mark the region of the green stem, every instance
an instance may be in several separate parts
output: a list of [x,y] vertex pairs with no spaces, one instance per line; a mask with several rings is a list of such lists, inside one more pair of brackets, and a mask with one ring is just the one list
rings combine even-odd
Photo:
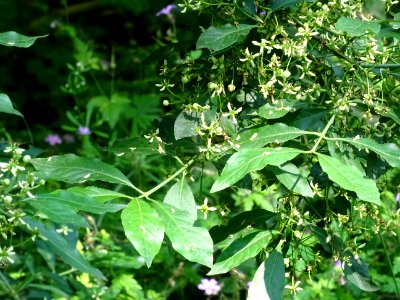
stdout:
[[397,296],[400,297],[400,292],[399,288],[397,284],[395,275],[391,261],[389,257],[387,249],[386,244],[382,236],[381,232],[379,232],[379,236],[383,245],[385,253],[386,258],[388,262],[391,272],[394,283],[396,290]]
[[316,150],[322,139],[325,138],[327,132],[333,123],[335,119],[336,115],[336,113],[334,113],[330,119],[326,126],[322,132],[320,136],[316,142],[313,148],[309,151],[307,152],[311,153],[315,153]]
[[194,161],[194,159],[192,159],[188,162],[176,172],[165,180],[159,184],[155,187],[146,192],[142,193],[142,195],[137,198],[144,198],[148,199],[149,196],[161,188],[172,180],[178,176],[188,168]]

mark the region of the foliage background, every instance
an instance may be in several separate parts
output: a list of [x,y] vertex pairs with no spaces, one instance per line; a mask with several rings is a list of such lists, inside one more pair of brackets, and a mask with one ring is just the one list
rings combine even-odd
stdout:
[[[165,58],[169,63],[184,58],[194,48],[202,27],[209,28],[212,17],[191,12],[181,15],[177,12],[173,23],[166,15],[155,17],[156,12],[170,3],[165,1],[113,0],[85,1],[26,1],[18,0],[0,3],[0,31],[12,30],[31,36],[50,34],[47,38],[41,39],[28,49],[1,47],[0,91],[8,94],[16,106],[25,116],[26,120],[3,114],[0,120],[1,128],[15,141],[25,146],[32,145],[29,153],[34,156],[40,153],[41,157],[64,153],[75,153],[82,156],[99,158],[119,168],[140,187],[152,188],[180,168],[179,162],[170,157],[135,155],[129,160],[122,159],[105,150],[119,139],[141,137],[159,127],[161,137],[167,142],[173,139],[172,125],[181,110],[179,106],[162,106],[164,100],[178,100],[154,86],[160,82],[159,69]],[[42,243],[21,239],[22,247],[15,249],[20,258],[1,273],[3,294],[18,299],[68,298],[85,299],[89,297],[101,299],[168,299],[206,298],[196,285],[206,276],[208,268],[185,260],[172,250],[167,239],[149,270],[128,241],[121,226],[120,213],[108,214],[98,216],[84,215],[91,225],[90,229],[82,229],[67,235],[67,241],[78,246],[91,265],[102,270],[108,281],[102,281],[90,276],[75,273],[62,265],[61,261]],[[303,299],[348,299],[361,298],[370,299],[395,297],[395,286],[387,268],[386,258],[379,240],[375,239],[364,248],[363,260],[374,266],[370,274],[375,282],[383,286],[382,290],[372,295],[358,290],[350,284],[341,286],[342,272],[330,258],[320,265],[321,271],[296,298]],[[217,213],[209,213],[207,220],[199,220],[200,225],[209,228],[227,220],[219,216],[224,211],[237,213],[271,205],[264,197],[270,197],[272,203],[279,196],[270,189],[248,197],[239,192],[225,191],[210,198],[219,209]],[[223,287],[220,299],[245,299],[248,287],[247,283],[252,279],[262,257],[247,261],[227,274],[216,276]],[[213,165],[206,163],[203,168],[210,176],[200,177],[200,166],[192,170],[194,181],[189,183],[197,202],[200,206],[204,197],[210,195],[202,189],[202,185],[210,188],[218,173]],[[398,168],[379,180],[384,200],[390,203],[387,208],[394,210],[398,204],[393,200],[398,188]],[[51,147],[43,140],[50,133],[73,134],[75,142]],[[398,243],[398,238],[388,237],[387,242],[390,259],[393,263],[395,275],[400,276],[400,260],[395,250]],[[44,192],[71,186],[51,180],[46,187],[39,187],[39,191]],[[75,134],[79,125],[89,126],[94,133],[91,137]],[[309,275],[302,266],[298,266],[303,283]],[[190,155],[190,148],[184,144],[181,158]],[[168,190],[167,185],[155,194],[162,198]],[[29,253],[30,242],[39,248],[38,252]],[[398,140],[398,127],[393,136],[384,142]],[[181,70],[178,66],[174,79],[179,83]],[[130,194],[126,188],[118,186],[117,191]],[[385,18],[384,12],[376,10],[378,17]],[[226,160],[222,160],[216,167],[222,169]],[[373,3],[369,2],[370,11],[374,11]],[[6,281],[11,282],[12,290],[6,285]],[[110,188],[106,183],[99,187]]]

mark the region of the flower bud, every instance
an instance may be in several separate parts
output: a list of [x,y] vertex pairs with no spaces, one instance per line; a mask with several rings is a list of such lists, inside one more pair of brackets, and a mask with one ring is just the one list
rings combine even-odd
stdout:
[[31,161],[31,156],[29,155],[24,155],[23,158],[23,162],[28,163],[32,162]]
[[228,85],[228,90],[231,92],[233,92],[235,89],[236,88],[234,84],[232,83]]
[[169,105],[169,101],[167,100],[163,100],[163,106],[168,106]]

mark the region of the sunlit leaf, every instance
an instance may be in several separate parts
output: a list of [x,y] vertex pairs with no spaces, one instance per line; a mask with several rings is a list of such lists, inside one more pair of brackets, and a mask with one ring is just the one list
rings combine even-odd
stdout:
[[6,94],[0,94],[0,112],[17,115],[21,117],[23,117],[23,116],[18,110],[14,109],[14,108],[10,99]]
[[326,172],[330,180],[336,183],[341,187],[347,190],[355,192],[360,200],[380,205],[380,196],[379,191],[374,180],[365,178],[363,175],[355,166],[343,164],[342,162],[335,158],[317,153],[319,162],[324,172]]
[[62,181],[69,183],[78,183],[88,181],[103,181],[113,183],[122,184],[133,187],[132,183],[128,180],[122,172],[110,165],[95,159],[80,157],[73,154],[66,154],[64,155],[60,155],[47,158],[36,158],[31,161],[36,170],[37,170],[47,178]]
[[76,213],[76,210],[66,204],[55,202],[51,200],[47,201],[47,200],[38,201],[35,199],[29,199],[28,204],[36,209],[40,213],[45,215],[51,220],[55,223],[64,225],[71,224],[78,227],[85,227],[89,226],[85,219],[80,215]]
[[280,123],[277,123],[272,125],[268,125],[261,127],[245,131],[239,134],[241,139],[237,142],[242,149],[246,147],[254,148],[258,147],[262,147],[268,144],[274,143],[276,144],[285,142],[296,138],[307,133],[306,131]]
[[213,266],[207,275],[212,275],[225,273],[229,271],[233,268],[239,265],[243,262],[249,259],[254,257],[265,247],[269,244],[272,235],[270,231],[257,231],[249,234],[243,237],[239,238],[234,241],[224,250],[222,252]]
[[0,45],[7,46],[26,48],[27,48],[34,44],[34,43],[37,39],[46,37],[49,35],[35,36],[31,37],[23,35],[13,31],[8,31],[10,32],[6,32],[0,33]]
[[257,300],[261,299],[270,300],[281,300],[285,283],[285,268],[282,254],[275,249],[262,264],[258,268],[249,288],[247,300]]
[[194,222],[197,218],[197,212],[196,203],[192,192],[189,186],[186,181],[187,180],[182,179],[171,187],[167,193],[164,199],[164,203],[170,204],[180,210],[187,212],[189,217],[190,221]]
[[244,177],[247,173],[263,169],[267,165],[273,165],[278,166],[292,159],[302,152],[300,149],[288,148],[278,147],[280,148],[247,148],[239,151],[231,156],[227,162],[221,174],[212,186],[211,192],[216,192],[224,189],[232,185]]
[[142,137],[135,137],[137,138],[121,139],[117,140],[108,150],[112,151],[115,155],[120,156],[132,154],[148,155],[155,154],[159,154],[156,143],[151,143],[146,139]]
[[48,205],[52,207],[58,204],[65,206],[68,206],[76,210],[94,213],[95,214],[101,214],[109,212],[115,212],[120,210],[126,206],[122,204],[102,203],[84,194],[74,192],[65,190],[59,190],[49,193],[41,194],[37,195],[34,199],[27,199],[33,203],[40,203],[43,205]]
[[249,226],[256,229],[267,229],[273,226],[276,222],[276,213],[263,209],[253,209],[250,211],[246,211],[231,217],[226,225],[218,225],[211,228],[210,231],[211,236],[215,244],[220,242],[227,238],[231,235],[245,229]]
[[353,145],[360,149],[369,149],[377,154],[383,159],[389,163],[393,167],[400,167],[400,148],[395,144],[380,144],[373,140],[368,138],[351,139],[349,138],[338,138],[338,140],[344,141]]
[[42,223],[35,220],[29,217],[24,217],[23,220],[33,229],[37,229],[40,234],[44,239],[44,241],[48,244],[55,254],[59,255],[61,259],[71,266],[84,273],[88,273],[93,275],[101,279],[105,279],[105,278],[101,271],[93,267],[84,259],[76,248],[72,248],[66,240],[52,227],[47,227]]
[[76,186],[69,188],[68,191],[85,195],[94,199],[100,202],[104,202],[119,198],[130,198],[130,197],[124,194],[110,190],[93,186],[87,186],[83,187],[77,186]]
[[218,28],[211,26],[201,34],[196,44],[196,49],[206,48],[213,52],[214,51],[220,51],[240,42],[244,41],[252,28],[256,27],[255,25],[241,24],[234,26],[230,24],[227,24],[223,26]]
[[367,267],[364,262],[358,260],[351,256],[349,263],[345,263],[343,272],[346,276],[347,281],[348,280],[363,291],[372,292],[379,290],[379,287],[372,282],[368,275],[368,271]]
[[191,221],[188,213],[177,209],[170,205],[162,203],[153,200],[153,204],[162,220],[162,221],[165,226],[165,231],[171,242],[173,248],[187,259],[190,261],[199,263],[206,266],[211,267],[213,258],[213,243],[208,231],[205,228],[193,226],[193,222]]
[[300,170],[292,163],[287,163],[278,167],[271,167],[271,169],[274,173],[279,181],[288,189],[305,197],[313,197],[314,195],[306,178],[305,178],[300,174]]
[[380,31],[381,26],[379,23],[371,21],[366,21],[364,20],[345,17],[340,17],[336,24],[336,30],[343,31],[347,32],[350,36],[361,36],[369,32],[376,34]]
[[148,267],[150,267],[154,257],[159,252],[164,236],[164,225],[156,211],[142,199],[134,198],[121,213],[121,219],[125,234],[134,247],[145,260]]

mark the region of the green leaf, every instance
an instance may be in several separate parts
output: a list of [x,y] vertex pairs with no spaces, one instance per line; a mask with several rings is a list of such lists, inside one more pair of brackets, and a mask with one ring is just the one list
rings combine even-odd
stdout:
[[306,103],[296,100],[286,99],[282,99],[279,104],[275,105],[268,103],[259,108],[258,112],[261,117],[265,119],[276,119],[280,118],[284,116],[290,112],[293,112],[300,108],[306,107]]
[[345,263],[343,271],[347,279],[360,289],[369,292],[373,292],[379,290],[379,287],[374,284],[370,279],[368,275],[368,271],[366,266],[364,262],[357,260],[352,256],[350,259],[350,264]]
[[340,17],[336,24],[336,30],[343,31],[347,32],[350,36],[355,36],[353,37],[365,35],[364,34],[369,31],[377,35],[379,33],[381,26],[379,23],[371,21],[367,21],[359,19],[350,18],[344,17]]
[[289,8],[293,8],[297,6],[302,0],[272,0],[269,4],[268,6],[271,8],[272,12],[274,12],[283,9]]
[[159,252],[164,236],[164,225],[156,211],[148,204],[143,200],[136,198],[134,198],[121,213],[121,219],[125,234],[134,247],[145,260],[148,267],[150,267],[154,257]]
[[153,201],[153,204],[162,220],[165,226],[165,231],[171,242],[173,248],[187,259],[190,261],[199,263],[206,266],[211,267],[213,258],[213,242],[208,232],[205,228],[193,226],[193,222],[190,220],[187,212],[181,211],[168,204]]
[[254,257],[265,247],[269,244],[272,235],[270,231],[257,231],[249,234],[232,242],[220,255],[215,263],[207,274],[208,275],[222,274],[228,272],[233,268],[239,265],[243,262],[249,259]]
[[14,108],[10,99],[6,94],[0,94],[0,112],[17,115],[21,117],[23,117],[23,116],[18,110],[14,109]]
[[233,45],[244,41],[251,29],[255,28],[255,25],[241,24],[237,26],[233,26],[230,24],[226,24],[219,28],[212,26],[210,27],[201,34],[196,44],[196,49],[206,48],[210,50],[211,52],[216,51],[220,51],[225,49]]
[[0,45],[17,47],[26,48],[30,47],[38,38],[43,38],[48,36],[49,35],[35,36],[31,37],[23,35],[13,31],[9,31],[11,32],[6,32],[0,33]]
[[119,198],[126,198],[130,199],[132,198],[124,194],[110,190],[96,187],[92,186],[81,187],[79,186],[75,186],[70,188],[69,187],[68,191],[85,195],[94,199],[97,201],[101,202],[105,202]]
[[76,210],[88,212],[96,214],[101,214],[109,212],[115,212],[120,210],[126,206],[122,204],[102,203],[84,194],[80,193],[75,193],[71,191],[63,190],[59,190],[50,193],[37,195],[34,199],[27,199],[35,205],[35,203],[39,203],[43,206],[53,207],[56,205],[68,206]]
[[261,299],[270,300],[281,300],[285,283],[285,268],[282,254],[275,249],[262,264],[258,268],[249,289],[247,300],[257,300]]
[[133,187],[132,183],[127,179],[123,173],[114,167],[95,159],[79,157],[73,154],[66,154],[64,155],[53,156],[48,158],[36,158],[31,161],[36,170],[40,171],[45,177],[69,183],[79,183],[87,181],[103,181],[111,183],[123,184],[128,186]]
[[158,143],[151,143],[146,139],[142,137],[135,137],[137,138],[121,139],[117,140],[109,149],[113,153],[118,156],[121,156],[129,154],[137,154],[144,155],[159,154],[157,147]]
[[23,217],[23,219],[32,229],[36,228],[44,239],[44,241],[48,244],[55,254],[59,255],[61,259],[74,268],[84,273],[88,273],[95,276],[100,279],[105,279],[105,278],[101,271],[93,267],[84,259],[76,248],[72,248],[64,238],[52,227],[46,227],[44,224],[29,217]]
[[303,151],[297,149],[280,147],[278,148],[258,148],[254,149],[250,148],[241,150],[231,156],[227,162],[221,174],[212,186],[211,192],[216,192],[224,189],[232,185],[241,179],[249,172],[261,170],[267,165],[271,165],[278,166],[294,158]]
[[75,210],[71,207],[65,204],[60,203],[51,201],[38,201],[35,199],[28,199],[27,203],[34,208],[39,212],[45,215],[52,221],[58,224],[72,224],[78,227],[87,227],[90,225],[86,221],[82,216],[77,214]]
[[376,153],[383,159],[389,163],[393,167],[400,167],[400,148],[395,144],[379,144],[375,141],[371,139],[367,138],[356,138],[352,139],[348,138],[338,138],[338,140],[344,141],[353,145],[360,149],[364,149],[366,148]]
[[275,124],[266,126],[245,131],[240,134],[240,139],[238,143],[242,149],[246,147],[253,148],[263,147],[264,145],[272,143],[282,143],[296,138],[309,132],[303,130],[280,123]]
[[307,179],[300,175],[300,171],[294,164],[290,163],[285,164],[278,167],[271,167],[271,169],[274,173],[279,181],[289,190],[302,195],[305,197],[312,197],[315,195],[311,189]]
[[193,222],[197,220],[197,208],[195,200],[192,192],[189,186],[186,181],[183,179],[173,185],[167,193],[165,197],[163,202],[171,205],[175,207],[180,210],[184,211],[188,213],[189,220]]
[[380,205],[380,196],[379,191],[374,180],[364,178],[363,174],[356,167],[352,165],[348,165],[344,164],[337,159],[332,157],[317,153],[320,164],[324,172],[326,172],[330,180],[336,183],[341,187],[347,190],[354,191],[357,195],[359,199],[364,201],[369,202]]
[[200,126],[201,119],[200,118],[200,113],[194,111],[190,112],[186,111],[182,111],[178,116],[174,124],[174,135],[176,140],[182,139],[182,138],[194,136],[195,136],[199,134],[194,130],[195,128]]
[[250,226],[256,229],[267,229],[272,227],[276,222],[276,213],[263,209],[253,209],[250,211],[246,211],[236,215],[229,219],[228,223],[225,225],[218,225],[211,228],[210,231],[211,236],[215,244],[220,242],[232,235]]
[[396,123],[400,125],[400,109],[391,108],[390,110],[386,112],[386,111],[381,114],[384,116],[389,117],[395,121]]

